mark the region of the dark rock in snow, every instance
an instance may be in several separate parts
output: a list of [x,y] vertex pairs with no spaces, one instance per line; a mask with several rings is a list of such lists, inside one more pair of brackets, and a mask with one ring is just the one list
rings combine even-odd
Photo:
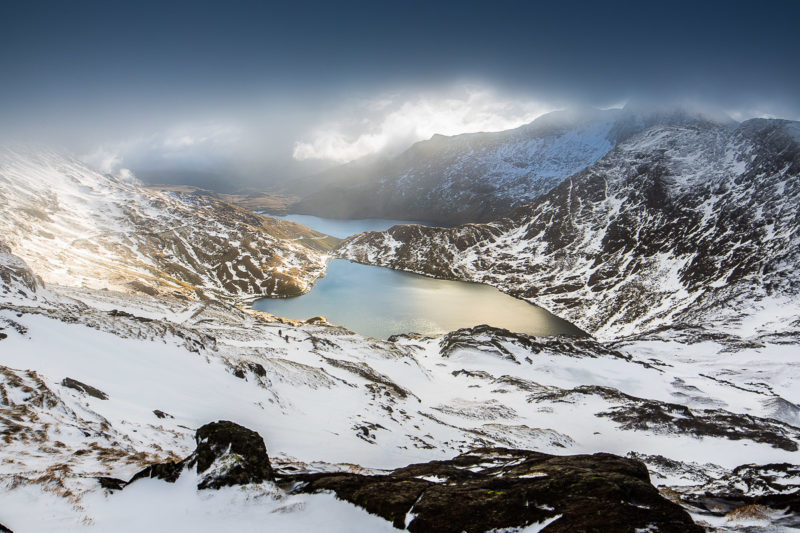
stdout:
[[187,463],[189,467],[196,466],[198,473],[204,473],[216,465],[220,470],[213,471],[201,481],[197,488],[219,488],[223,486],[256,483],[274,479],[274,477],[263,438],[257,433],[231,421],[219,421],[202,426],[197,431],[196,436],[197,448]]
[[329,365],[345,370],[361,377],[369,381],[385,386],[388,391],[400,398],[406,398],[410,396],[415,396],[411,392],[399,385],[386,376],[376,371],[366,363],[349,361],[330,358],[321,356]]
[[216,489],[226,486],[250,484],[274,479],[273,473],[263,438],[257,433],[233,422],[227,421],[219,421],[207,424],[198,429],[195,436],[197,446],[193,454],[180,462],[169,462],[151,465],[136,474],[129,483],[142,478],[157,478],[174,483],[185,469],[194,468],[202,476],[197,489]]
[[557,456],[530,451],[485,447],[446,461],[435,461],[401,468],[384,475],[366,475],[343,473],[320,473],[293,476],[292,480],[304,482],[298,490],[304,492],[333,491],[337,496],[412,532],[469,533],[520,527],[550,521],[544,530],[550,533],[585,531],[631,532],[638,530],[654,530],[666,533],[699,533],[703,531],[680,506],[663,498],[650,482],[647,469],[641,462],[605,453],[591,455]]
[[773,463],[764,465],[750,464],[740,465],[725,475],[701,485],[690,494],[682,496],[682,501],[699,509],[701,513],[713,516],[722,516],[735,511],[747,509],[748,506],[759,506],[768,511],[774,511],[771,523],[776,527],[797,528],[800,523],[800,465],[785,463]]
[[111,490],[122,490],[128,482],[120,479],[109,477],[102,476],[97,478],[98,482],[104,489]]
[[262,377],[266,376],[266,371],[264,367],[259,363],[249,363],[248,368],[255,374],[260,377]]
[[520,363],[512,353],[512,349],[517,349],[525,351],[532,355],[544,352],[577,357],[589,357],[594,358],[608,356],[628,359],[621,352],[610,349],[598,342],[589,338],[565,336],[537,337],[487,325],[480,325],[470,328],[464,328],[453,331],[443,336],[439,342],[441,357],[449,357],[459,349],[474,349],[501,358]]
[[186,464],[186,459],[185,461],[160,463],[147,466],[142,470],[134,475],[127,484],[129,484],[139,479],[146,478],[158,478],[173,483],[178,479]]
[[108,400],[108,395],[102,391],[96,388],[68,377],[62,380],[61,385],[70,388],[80,391],[91,396],[103,400]]
[[0,293],[14,293],[23,294],[30,296],[44,286],[43,282],[30,268],[21,258],[11,253],[10,248],[2,241],[0,241]]

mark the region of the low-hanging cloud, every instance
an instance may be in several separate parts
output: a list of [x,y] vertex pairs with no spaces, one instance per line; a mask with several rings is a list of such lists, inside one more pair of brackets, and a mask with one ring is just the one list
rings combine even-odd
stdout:
[[125,178],[133,177],[133,172],[129,169],[177,168],[200,169],[217,165],[220,160],[232,157],[234,149],[241,138],[239,128],[231,125],[210,122],[206,123],[185,124],[147,135],[99,145],[81,157],[84,162],[104,173],[112,174]]
[[482,131],[498,131],[513,128],[529,122],[553,108],[540,102],[499,96],[492,90],[471,87],[446,94],[424,94],[409,98],[398,94],[353,102],[345,109],[338,112],[345,116],[314,128],[305,140],[296,141],[292,156],[299,161],[316,159],[339,163],[347,162],[375,153],[397,152],[418,141],[430,138],[434,134],[452,135]]

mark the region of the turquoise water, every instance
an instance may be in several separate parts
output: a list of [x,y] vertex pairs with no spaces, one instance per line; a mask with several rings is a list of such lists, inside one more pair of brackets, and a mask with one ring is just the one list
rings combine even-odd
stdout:
[[376,338],[385,338],[393,334],[412,332],[427,334],[440,334],[459,328],[485,324],[534,335],[581,334],[576,327],[541,308],[507,295],[488,285],[435,279],[385,268],[362,265],[338,259],[330,262],[326,276],[318,281],[310,292],[299,297],[284,299],[262,299],[255,302],[253,308],[280,316],[301,320],[319,315],[326,317],[329,322],[344,326],[353,331]]

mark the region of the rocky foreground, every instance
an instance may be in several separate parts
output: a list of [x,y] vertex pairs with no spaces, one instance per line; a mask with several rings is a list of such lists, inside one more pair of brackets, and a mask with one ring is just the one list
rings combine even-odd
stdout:
[[448,460],[417,464],[379,474],[335,473],[294,474],[286,471],[273,472],[263,439],[257,433],[229,421],[206,424],[196,431],[196,450],[184,460],[148,466],[128,481],[100,478],[100,483],[111,490],[120,490],[143,478],[157,478],[174,484],[185,470],[194,470],[199,478],[199,490],[273,481],[290,493],[333,492],[337,496],[389,521],[397,528],[415,532],[468,533],[540,525],[553,532],[592,531],[616,531],[620,533],[647,530],[681,533],[703,532],[680,506],[660,495],[650,483],[646,467],[641,462],[608,454],[557,456],[529,451],[500,448],[480,448]]

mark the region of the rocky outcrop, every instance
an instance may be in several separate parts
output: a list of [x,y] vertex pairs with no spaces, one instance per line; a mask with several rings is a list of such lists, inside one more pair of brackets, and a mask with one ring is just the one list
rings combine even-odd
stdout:
[[481,532],[539,524],[548,533],[584,531],[612,531],[621,533],[648,530],[670,533],[699,533],[703,531],[681,507],[663,498],[650,483],[646,467],[640,462],[605,453],[591,455],[555,456],[531,451],[495,448],[473,450],[450,460],[416,464],[381,475],[327,473],[292,476],[291,480],[304,482],[297,490],[303,492],[333,491],[338,497],[392,522],[395,527],[418,533]]
[[219,488],[223,486],[256,483],[274,479],[274,477],[263,438],[257,433],[244,427],[229,421],[221,421],[208,424],[198,429],[196,433],[197,448],[187,463],[188,468],[196,467],[197,472],[206,474],[197,488]]
[[220,421],[207,424],[198,429],[195,436],[197,447],[193,454],[181,461],[150,465],[135,475],[128,484],[142,478],[157,478],[174,483],[185,469],[194,469],[200,476],[197,489],[218,489],[225,486],[250,484],[273,480],[274,476],[263,438],[257,433],[233,422],[227,421]]
[[531,357],[543,352],[559,354],[572,357],[613,357],[626,358],[621,352],[610,349],[604,345],[592,339],[575,336],[536,337],[486,325],[481,325],[470,328],[463,328],[443,335],[439,341],[441,357],[449,357],[458,350],[466,349],[475,350],[519,363],[521,352],[529,362]]
[[70,388],[77,390],[95,398],[102,400],[108,400],[108,395],[102,391],[94,387],[68,377],[62,380],[61,385]]
[[699,523],[707,522],[723,523],[732,529],[738,526],[762,527],[769,531],[790,531],[800,527],[800,466],[786,463],[756,464],[744,464],[731,469],[725,469],[715,465],[701,465],[697,463],[685,463],[668,459],[662,456],[648,456],[632,453],[630,456],[646,463],[654,479],[682,479],[682,483],[661,491],[664,495],[690,509]]
[[573,389],[541,392],[530,395],[528,401],[533,403],[546,402],[575,402],[585,396],[597,396],[612,403],[612,407],[606,411],[595,413],[598,417],[612,419],[623,430],[651,431],[657,433],[692,435],[699,437],[715,437],[733,440],[749,440],[770,445],[775,448],[792,452],[797,451],[800,440],[800,429],[777,420],[736,413],[720,409],[692,409],[684,405],[634,397],[611,387],[597,386],[582,386]]
[[597,531],[631,532],[649,527],[665,533],[698,533],[702,531],[681,507],[663,498],[650,483],[647,469],[641,462],[605,453],[590,455],[556,456],[532,451],[497,448],[478,449],[450,460],[416,464],[382,474],[372,475],[338,472],[273,474],[262,436],[233,422],[219,421],[200,427],[196,433],[197,449],[183,461],[154,464],[138,473],[127,483],[111,478],[98,478],[99,483],[108,490],[119,490],[141,478],[157,478],[174,483],[186,469],[195,469],[200,476],[198,489],[211,489],[273,480],[295,493],[334,492],[337,496],[391,522],[395,527],[415,532],[480,532],[538,524],[545,525],[548,532]]
[[45,285],[42,281],[30,268],[22,259],[12,253],[9,247],[2,241],[0,241],[0,293],[30,297]]

